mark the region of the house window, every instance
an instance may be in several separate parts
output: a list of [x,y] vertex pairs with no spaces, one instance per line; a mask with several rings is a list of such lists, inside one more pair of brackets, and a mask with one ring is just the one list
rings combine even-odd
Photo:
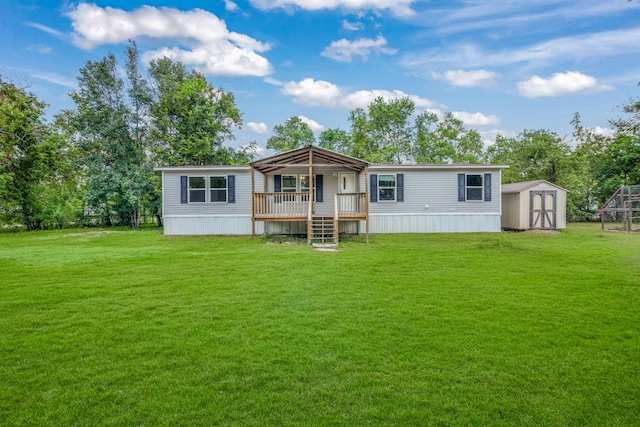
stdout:
[[466,200],[471,201],[483,201],[483,174],[466,174]]
[[204,203],[206,195],[206,181],[204,176],[192,176],[188,178],[189,201],[191,203]]
[[293,193],[297,191],[297,176],[295,175],[282,175],[282,192],[285,193]]
[[300,177],[300,192],[309,192],[310,185],[309,176],[307,175],[303,175],[301,176]]
[[387,175],[382,175],[378,175],[378,195],[379,193],[378,201],[396,201],[396,175],[391,174]]
[[209,176],[210,186],[210,202],[227,202],[227,176]]

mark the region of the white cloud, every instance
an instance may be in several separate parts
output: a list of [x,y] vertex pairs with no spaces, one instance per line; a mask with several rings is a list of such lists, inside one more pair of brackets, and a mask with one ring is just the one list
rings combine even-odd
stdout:
[[324,126],[313,120],[304,116],[300,115],[299,118],[302,122],[306,123],[313,132],[322,132],[325,128]]
[[31,45],[27,47],[27,50],[39,53],[46,54],[50,54],[52,51],[52,47],[40,44],[39,44],[35,45]]
[[234,12],[238,10],[239,10],[239,8],[237,4],[234,1],[230,0],[224,0],[225,6],[225,10],[229,12]]
[[394,100],[406,97],[410,98],[414,102],[416,107],[430,109],[428,108],[441,107],[442,105],[428,99],[420,97],[416,95],[411,95],[399,90],[390,91],[384,90],[361,90],[348,94],[340,101],[340,105],[349,109],[360,108],[367,108],[376,98],[381,97],[386,101]]
[[614,135],[614,131],[612,129],[608,128],[604,128],[599,126],[595,126],[588,129],[596,135],[600,135],[606,137],[611,137]]
[[556,73],[547,79],[538,76],[534,76],[527,80],[518,83],[518,88],[521,95],[528,98],[545,97],[552,97],[563,96],[578,93],[587,93],[601,91],[609,89],[611,87],[599,84],[595,78],[575,71],[570,71],[563,73]]
[[365,27],[363,23],[359,22],[350,22],[346,20],[343,20],[342,23],[343,29],[350,31],[359,31],[364,29]]
[[265,10],[275,9],[279,8],[287,10],[294,10],[298,8],[305,10],[314,11],[342,8],[351,11],[361,11],[370,10],[376,12],[388,11],[398,17],[406,17],[414,15],[415,12],[410,7],[416,0],[249,0],[252,5],[260,9]]
[[464,44],[453,46],[445,52],[438,50],[429,50],[420,55],[407,55],[403,61],[404,65],[410,67],[419,67],[428,65],[439,64],[449,67],[496,67],[520,63],[539,65],[550,64],[577,58],[581,60],[603,58],[622,55],[628,56],[640,52],[640,28],[635,29],[610,31],[556,39],[519,49],[496,51],[486,51],[473,44]]
[[[297,82],[292,81],[285,83],[281,91],[286,95],[293,96],[295,101],[304,104],[314,106],[341,107],[349,109],[368,107],[376,98],[381,97],[387,101],[408,97],[414,102],[416,107],[429,110],[429,109],[445,106],[428,99],[420,97],[416,95],[411,95],[399,90],[390,91],[386,90],[362,90],[344,94],[338,86],[330,82],[319,80],[317,81],[311,78],[307,78]],[[433,111],[439,113],[438,109]]]
[[463,121],[465,125],[472,126],[480,126],[500,124],[500,120],[497,116],[493,115],[488,116],[483,114],[479,112],[474,113],[464,112],[459,112],[455,111],[451,114],[456,118]]
[[460,70],[448,70],[441,74],[433,73],[433,77],[443,80],[451,85],[465,87],[488,86],[493,85],[498,75],[497,73],[484,70],[479,70],[468,71]]
[[331,43],[331,45],[324,49],[321,55],[338,61],[347,62],[352,62],[352,56],[361,56],[365,62],[371,53],[379,54],[396,54],[396,49],[386,48],[387,41],[383,36],[379,35],[375,40],[367,38],[360,38],[354,41],[350,41],[346,39],[342,39]]
[[83,49],[91,49],[106,44],[117,44],[141,37],[163,41],[170,41],[188,48],[174,47],[164,47],[154,51],[146,52],[142,57],[147,60],[168,56],[196,68],[209,75],[246,76],[266,76],[272,72],[272,68],[268,60],[257,53],[269,50],[270,46],[246,35],[228,31],[225,22],[209,12],[199,9],[184,11],[171,8],[158,8],[150,6],[144,6],[131,12],[109,7],[102,8],[94,4],[81,3],[68,12],[74,30],[72,36],[74,44]]
[[281,81],[270,77],[267,77],[262,80],[265,82],[265,83],[276,86],[283,86],[284,84],[285,83]]
[[514,138],[517,136],[517,132],[498,129],[494,129],[490,130],[480,130],[478,131],[485,146],[494,145],[497,137],[499,135],[506,138]]
[[246,126],[254,132],[260,134],[266,134],[268,133],[268,129],[266,124],[264,123],[248,122]]
[[43,80],[62,86],[74,89],[78,88],[77,87],[76,79],[72,79],[55,73],[49,72],[34,72],[30,73],[31,77]]
[[65,36],[63,33],[50,27],[36,23],[31,22],[27,22],[26,25],[40,30],[45,32],[49,34],[60,38],[64,38]]
[[307,78],[297,82],[291,81],[283,85],[282,94],[293,96],[296,102],[316,106],[335,106],[341,96],[341,90],[335,85],[328,82],[319,80],[317,81],[311,78]]

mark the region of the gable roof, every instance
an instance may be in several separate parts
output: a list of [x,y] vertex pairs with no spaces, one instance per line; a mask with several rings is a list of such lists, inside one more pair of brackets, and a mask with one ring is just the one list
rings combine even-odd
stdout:
[[540,184],[545,183],[548,185],[568,192],[568,190],[564,188],[545,180],[535,180],[533,181],[520,182],[516,183],[504,184],[501,187],[501,193],[518,193],[524,191],[528,189],[536,186]]
[[368,162],[323,148],[314,146],[306,146],[281,153],[249,163],[250,166],[262,173],[271,173],[284,168],[292,166],[309,166],[310,162],[313,166],[341,166],[356,171],[363,171],[370,163]]

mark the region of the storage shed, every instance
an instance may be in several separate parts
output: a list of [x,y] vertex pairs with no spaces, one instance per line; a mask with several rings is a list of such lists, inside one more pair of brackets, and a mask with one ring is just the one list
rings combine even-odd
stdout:
[[531,181],[507,184],[503,184],[501,190],[502,195],[501,220],[502,229],[527,230],[533,229],[552,230],[566,228],[566,204],[568,190],[544,180]]

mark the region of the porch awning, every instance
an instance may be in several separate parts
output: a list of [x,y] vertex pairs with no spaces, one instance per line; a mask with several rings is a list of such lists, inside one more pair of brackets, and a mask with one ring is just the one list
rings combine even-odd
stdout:
[[272,173],[287,167],[298,166],[339,166],[351,170],[361,172],[370,164],[368,162],[329,150],[320,147],[310,146],[306,146],[249,163],[251,167],[264,174]]

